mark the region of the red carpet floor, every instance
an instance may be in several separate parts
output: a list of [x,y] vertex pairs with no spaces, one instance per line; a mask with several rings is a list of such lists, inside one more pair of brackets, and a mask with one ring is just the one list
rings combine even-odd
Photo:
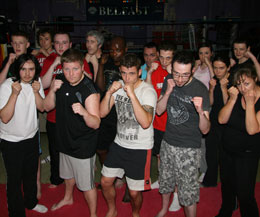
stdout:
[[[75,188],[74,195],[74,205],[66,206],[54,212],[50,211],[44,214],[39,214],[33,211],[27,211],[27,217],[84,217],[89,217],[89,212],[82,193]],[[197,212],[197,217],[212,217],[217,214],[221,204],[221,197],[220,186],[213,188],[201,188],[201,192],[200,201],[198,205]],[[160,209],[161,205],[161,197],[157,190],[151,190],[153,191],[143,192],[143,205],[141,211],[141,217],[154,217]],[[62,199],[64,191],[64,184],[55,189],[49,189],[47,184],[42,184],[42,197],[39,202],[45,205],[49,208],[55,203]],[[130,204],[123,203],[121,202],[124,192],[124,188],[117,190],[117,201],[118,217],[131,217],[131,208]],[[6,194],[5,185],[1,184],[0,187],[0,217],[8,217],[6,198]],[[98,213],[97,211],[98,217],[104,217],[107,210],[107,206],[100,190],[98,193]],[[169,217],[184,217],[184,212],[182,208],[179,212],[168,212],[167,215]],[[260,183],[257,183],[255,192],[258,204],[260,206]],[[239,217],[240,215],[238,209],[233,213],[233,217]]]

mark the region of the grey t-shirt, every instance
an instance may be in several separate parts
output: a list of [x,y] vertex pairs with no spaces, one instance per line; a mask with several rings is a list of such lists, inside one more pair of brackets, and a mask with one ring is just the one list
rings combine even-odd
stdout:
[[[164,135],[164,140],[169,144],[173,146],[179,147],[190,148],[200,148],[201,144],[201,138],[202,134],[199,128],[199,116],[191,99],[196,96],[203,98],[203,110],[208,112],[210,108],[209,95],[208,91],[204,84],[195,78],[193,78],[191,82],[183,87],[179,87],[175,86],[168,100],[167,105],[167,114],[168,114],[165,134]],[[173,77],[172,75],[168,75],[165,80],[162,88],[161,95],[165,93],[167,86],[167,80]]]

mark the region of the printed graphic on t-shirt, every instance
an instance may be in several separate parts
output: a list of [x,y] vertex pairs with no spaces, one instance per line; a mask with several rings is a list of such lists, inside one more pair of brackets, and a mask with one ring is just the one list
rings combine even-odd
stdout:
[[119,138],[120,138],[133,141],[134,140],[138,140],[139,125],[136,119],[135,118],[133,109],[131,101],[129,98],[121,95],[116,95],[115,103],[117,112],[117,116],[118,120],[117,125],[117,129]]
[[178,91],[174,91],[172,94],[174,98],[171,100],[172,102],[167,104],[167,106],[168,118],[171,124],[176,125],[182,124],[186,122],[189,118],[189,114],[188,110],[185,105],[187,103],[192,104],[192,100],[191,102],[192,97],[191,96],[183,95],[179,95]]
[[63,72],[61,68],[55,68],[54,72],[52,73],[55,74],[62,74]]

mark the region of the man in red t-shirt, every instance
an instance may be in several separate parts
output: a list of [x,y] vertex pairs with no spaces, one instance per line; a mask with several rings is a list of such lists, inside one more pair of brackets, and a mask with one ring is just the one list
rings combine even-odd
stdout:
[[[72,44],[71,39],[69,33],[63,32],[57,32],[54,36],[54,46],[55,52],[49,55],[44,62],[40,76],[41,76],[42,80],[43,87],[45,90],[45,94],[47,95],[50,86],[53,79],[59,74],[63,73],[61,64],[60,60],[62,55],[67,49],[71,48]],[[51,174],[50,181],[51,183],[50,188],[54,188],[58,185],[64,181],[59,176],[59,153],[56,149],[55,142],[55,138],[56,116],[56,111],[54,108],[52,111],[48,112],[47,117],[46,127],[47,135],[49,143],[50,161],[51,167]],[[87,75],[92,78],[88,64],[85,60],[84,62],[84,70]]]

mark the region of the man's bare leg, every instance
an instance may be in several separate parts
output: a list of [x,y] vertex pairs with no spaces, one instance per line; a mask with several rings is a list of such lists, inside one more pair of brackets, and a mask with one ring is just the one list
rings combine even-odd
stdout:
[[86,191],[83,192],[85,199],[87,202],[90,212],[90,217],[97,217],[96,213],[97,205],[97,192],[96,188],[93,188],[93,189]]
[[66,205],[70,205],[73,204],[73,191],[75,183],[75,179],[73,178],[71,179],[66,179],[64,180],[65,184],[65,193],[64,198],[60,201],[59,202],[59,203],[53,205],[51,209],[53,211],[54,211]]
[[194,204],[193,205],[184,207],[185,216],[188,217],[196,217],[196,210],[197,204],[196,203]]
[[140,217],[140,208],[141,210],[143,200],[142,193],[141,191],[137,191],[131,190],[129,188],[130,199],[131,197],[132,212],[132,216],[135,217]]
[[162,194],[162,208],[156,216],[157,217],[164,217],[166,214],[167,213],[170,199],[171,193],[166,193],[168,194]]
[[116,193],[115,189],[114,184],[115,177],[112,178],[108,177],[102,176],[101,180],[102,190],[104,196],[106,200],[108,207],[108,211],[105,217],[115,217],[117,216],[116,203],[115,204]]

